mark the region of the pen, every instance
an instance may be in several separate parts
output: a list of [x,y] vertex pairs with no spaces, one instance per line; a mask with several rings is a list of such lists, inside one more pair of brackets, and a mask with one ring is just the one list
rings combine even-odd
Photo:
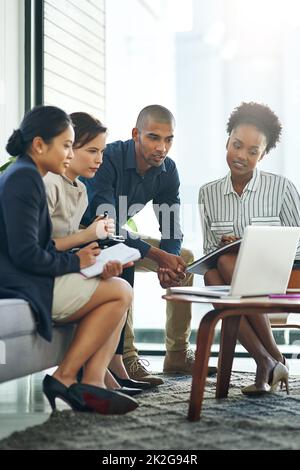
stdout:
[[94,223],[97,220],[102,220],[107,218],[108,216],[108,211],[104,211],[103,215],[96,215],[93,220]]
[[300,294],[272,294],[268,296],[269,298],[280,299],[300,299]]
[[100,215],[100,220],[102,220],[108,217],[108,211],[104,211],[104,213],[101,217]]
[[114,241],[125,242],[125,238],[121,235],[109,235],[109,237],[108,238]]
[[[121,235],[114,235],[110,234],[109,236],[108,234],[108,238],[114,241],[123,242],[125,242],[125,240],[123,236]],[[100,220],[103,220],[107,218],[108,216],[108,211],[104,211],[104,212],[102,216],[98,216],[95,218],[100,217]]]

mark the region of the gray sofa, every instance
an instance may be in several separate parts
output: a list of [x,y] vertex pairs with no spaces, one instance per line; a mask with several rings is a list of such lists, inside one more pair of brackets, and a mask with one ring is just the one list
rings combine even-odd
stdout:
[[31,309],[26,301],[15,299],[0,300],[0,383],[46,369],[57,365],[61,360],[72,339],[75,327],[72,324],[60,326],[55,326],[53,330],[53,338],[51,343],[47,342],[36,333],[36,324]]

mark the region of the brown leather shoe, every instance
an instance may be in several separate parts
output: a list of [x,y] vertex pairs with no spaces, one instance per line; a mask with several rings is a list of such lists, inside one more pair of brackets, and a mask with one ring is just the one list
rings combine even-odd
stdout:
[[164,383],[163,379],[157,376],[153,375],[145,368],[144,364],[148,366],[149,362],[144,359],[141,359],[137,356],[131,356],[133,357],[123,358],[123,362],[127,372],[130,378],[134,380],[146,382],[150,383],[153,387]]
[[[167,351],[164,361],[163,372],[171,374],[185,374],[192,375],[195,358],[195,354],[193,350],[187,349],[188,350],[176,351]],[[208,377],[217,373],[217,367],[208,366]]]

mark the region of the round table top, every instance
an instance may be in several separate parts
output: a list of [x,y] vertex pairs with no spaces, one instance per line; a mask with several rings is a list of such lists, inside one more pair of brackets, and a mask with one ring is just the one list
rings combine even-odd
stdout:
[[300,292],[298,297],[294,297],[290,294],[286,294],[286,297],[280,298],[271,298],[267,296],[250,297],[240,298],[235,298],[231,297],[227,298],[206,297],[202,295],[185,294],[183,293],[181,294],[178,293],[165,295],[162,297],[166,300],[185,302],[189,302],[214,304],[216,306],[220,305],[224,305],[232,307],[257,307],[274,308],[278,307],[282,308],[283,306],[289,309],[293,308],[296,310],[300,309]]

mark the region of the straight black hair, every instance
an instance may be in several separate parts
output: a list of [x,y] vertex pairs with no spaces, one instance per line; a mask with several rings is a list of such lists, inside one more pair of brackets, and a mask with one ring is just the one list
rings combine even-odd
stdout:
[[72,123],[70,116],[64,111],[59,108],[52,106],[36,106],[25,115],[19,128],[13,132],[8,141],[6,148],[7,152],[12,156],[19,156],[27,152],[35,137],[40,137],[48,144],[50,144],[52,140],[66,130]]

